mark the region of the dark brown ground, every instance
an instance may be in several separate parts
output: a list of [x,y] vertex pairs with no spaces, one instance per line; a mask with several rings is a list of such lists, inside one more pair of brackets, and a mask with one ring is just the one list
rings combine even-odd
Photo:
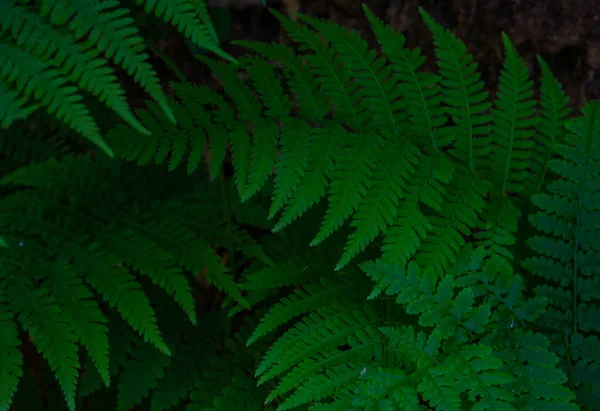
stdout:
[[[579,106],[587,100],[600,97],[600,71],[594,79],[594,70],[600,69],[600,0],[365,0],[373,12],[396,29],[404,33],[410,47],[419,47],[432,57],[433,50],[431,36],[420,19],[417,7],[423,7],[439,22],[462,38],[478,63],[484,79],[493,91],[498,77],[503,55],[501,32],[506,32],[530,66],[530,71],[536,80],[537,70],[535,55],[539,54],[549,63],[557,77],[562,83],[574,106]],[[258,0],[209,0],[209,5],[227,8],[231,14],[232,22],[229,40],[286,41],[285,36],[280,30],[278,22]],[[296,11],[317,17],[328,18],[360,32],[374,45],[374,40],[361,8],[362,0],[267,0],[267,5],[291,16]],[[212,82],[209,74],[199,63],[195,62],[186,46],[174,35],[168,35],[158,45],[175,59],[186,75],[194,82],[207,84]],[[165,82],[176,79],[159,59],[152,60]],[[234,55],[240,55],[241,49],[225,44],[224,49]]]

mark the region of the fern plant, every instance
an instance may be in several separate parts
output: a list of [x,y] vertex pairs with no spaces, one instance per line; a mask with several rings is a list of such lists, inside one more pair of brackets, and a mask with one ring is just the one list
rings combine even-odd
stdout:
[[[115,111],[123,120],[142,133],[149,133],[133,114],[113,69],[108,65],[109,61],[120,66],[157,101],[171,121],[175,121],[155,71],[149,63],[144,42],[122,2],[115,0],[46,0],[33,2],[25,0],[5,0],[0,5],[0,122],[5,129],[16,120],[26,118],[41,106],[112,156],[112,150],[104,142],[97,122],[82,99],[81,91],[95,96],[109,108]],[[196,45],[225,57],[231,58],[219,48],[217,36],[209,18],[205,4],[201,0],[153,1],[135,0],[145,11],[170,23]]]
[[[297,47],[244,41],[249,53],[236,64],[200,57],[221,81],[223,92],[183,82],[172,85],[177,99],[169,102],[175,123],[156,101],[136,113],[149,135],[130,125],[116,125],[105,140],[126,163],[70,155],[15,169],[5,178],[0,206],[0,231],[8,247],[0,250],[4,357],[0,405],[9,406],[23,367],[16,324],[20,324],[47,360],[72,410],[77,383],[81,398],[124,410],[139,405],[160,411],[187,401],[187,409],[436,410],[594,410],[600,402],[598,343],[598,287],[596,229],[600,102],[589,102],[580,115],[569,119],[568,100],[545,62],[541,60],[540,99],[535,99],[527,67],[504,34],[505,59],[495,96],[491,99],[463,42],[421,10],[435,45],[437,73],[423,72],[424,54],[405,47],[405,39],[365,8],[381,52],[370,48],[358,34],[328,21],[301,15],[295,21],[273,11]],[[215,313],[196,314],[184,271],[203,272],[227,297]],[[214,245],[228,249],[229,271],[218,260]],[[77,344],[84,346],[87,358],[79,381]],[[117,299],[107,279],[122,283],[127,296]],[[119,379],[118,389],[102,388],[112,376]],[[166,308],[152,310],[149,300]]]
[[[163,335],[157,325],[156,311],[162,308],[147,295],[152,286],[163,289],[181,309],[170,312],[172,317],[181,317],[196,325],[197,313],[192,291],[195,285],[189,280],[199,275],[242,306],[249,306],[227,268],[212,247],[229,245],[230,239],[224,227],[232,227],[231,235],[240,250],[248,249],[248,255],[258,255],[251,237],[232,220],[234,214],[223,215],[219,202],[229,193],[200,180],[196,190],[188,190],[194,180],[175,174],[166,180],[160,170],[149,171],[108,161],[92,160],[86,156],[64,156],[59,160],[52,159],[17,169],[2,180],[7,192],[0,202],[1,229],[8,246],[1,251],[2,328],[3,342],[1,407],[8,407],[21,375],[22,360],[15,326],[20,324],[49,364],[61,387],[70,409],[74,409],[80,364],[78,353],[79,343],[84,347],[101,381],[108,386],[115,370],[111,369],[109,359],[115,359],[114,344],[109,345],[107,310],[116,310],[122,323],[136,333],[144,355],[165,360],[173,351],[172,335]],[[118,396],[119,409],[126,409],[140,401],[144,394],[123,389]],[[241,211],[240,221],[261,223],[261,209]],[[148,284],[142,289],[137,276],[143,276]],[[115,331],[124,334],[117,321]],[[152,192],[146,191],[152,183]]]
[[[207,135],[212,153],[211,168],[215,177],[230,145],[236,186],[243,201],[252,197],[274,174],[270,218],[278,217],[273,231],[282,231],[325,198],[326,209],[310,245],[333,251],[323,244],[343,226],[349,230],[337,263],[312,281],[298,270],[299,264],[287,263],[276,272],[268,267],[249,276],[244,285],[250,293],[301,285],[271,307],[249,340],[250,345],[279,326],[291,326],[271,347],[257,371],[258,383],[279,380],[267,401],[278,401],[282,410],[309,404],[338,409],[462,409],[466,406],[481,409],[562,409],[593,408],[598,394],[597,361],[594,357],[594,291],[580,297],[574,284],[570,300],[521,269],[518,262],[554,273],[541,275],[568,286],[565,270],[580,272],[569,281],[589,281],[588,289],[593,290],[594,269],[565,259],[571,246],[593,265],[591,233],[584,242],[568,239],[585,235],[545,213],[532,221],[534,228],[562,236],[566,244],[533,236],[534,249],[561,262],[533,257],[515,260],[514,253],[528,231],[524,214],[532,204],[557,207],[569,222],[576,218],[573,202],[539,194],[554,173],[572,173],[573,185],[594,189],[584,170],[552,160],[555,145],[576,126],[564,127],[568,113],[566,97],[542,59],[541,101],[535,101],[528,71],[507,36],[503,37],[506,55],[496,97],[491,100],[463,43],[422,11],[423,18],[433,34],[439,73],[421,73],[424,58],[420,51],[404,49],[404,38],[366,10],[383,54],[379,55],[357,34],[328,21],[302,16],[299,23],[275,13],[293,41],[299,44],[299,51],[280,45],[239,41],[253,53],[239,61],[251,80],[241,81],[232,65],[204,59],[223,84],[224,95],[184,83],[173,86],[183,106],[194,107],[195,123],[171,129],[160,118],[151,141],[123,125],[108,135],[112,144],[120,144],[126,158],[162,162],[171,147],[171,167],[178,165],[189,148],[189,166],[198,158],[196,135]],[[549,303],[567,318],[586,316],[585,329],[548,326]],[[591,164],[594,145],[580,141],[577,154],[568,147],[561,151],[580,163]],[[375,283],[365,302],[364,274]],[[547,187],[575,193],[564,181]],[[579,363],[586,377],[574,375],[574,364]],[[579,138],[592,139],[591,127]],[[594,197],[586,195],[590,208]]]

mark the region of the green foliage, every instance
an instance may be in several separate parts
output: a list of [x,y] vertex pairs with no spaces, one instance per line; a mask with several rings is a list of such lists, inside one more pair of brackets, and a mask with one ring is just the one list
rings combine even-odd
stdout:
[[[222,92],[186,83],[173,84],[175,99],[165,100],[175,120],[155,101],[136,113],[141,126],[116,125],[105,139],[122,161],[79,155],[52,140],[27,137],[32,149],[25,151],[9,139],[0,155],[11,159],[0,187],[0,231],[7,247],[0,249],[0,408],[25,408],[31,372],[23,365],[22,347],[32,343],[44,358],[70,409],[102,403],[101,408],[165,410],[186,405],[188,410],[332,409],[349,410],[593,410],[600,401],[598,223],[600,180],[600,102],[590,102],[577,117],[569,118],[568,100],[544,61],[538,100],[526,66],[504,34],[505,57],[495,97],[491,99],[463,42],[421,10],[435,45],[437,73],[425,73],[423,53],[405,48],[405,39],[364,8],[382,53],[372,50],[361,36],[331,22],[300,15],[298,22],[273,12],[299,49],[277,44],[238,42],[250,51],[237,64],[201,57],[222,83]],[[198,277],[214,286],[216,302],[198,285]]]
[[[109,61],[121,67],[147,92],[154,98],[171,121],[175,121],[155,71],[147,61],[149,56],[144,50],[144,40],[140,35],[128,10],[117,0],[46,0],[34,2],[26,0],[8,0],[0,2],[0,103],[0,123],[4,129],[17,120],[26,118],[41,106],[112,156],[112,150],[104,141],[96,121],[82,100],[81,91],[93,95],[119,115],[124,121],[142,133],[149,133],[133,115],[114,70],[108,65]],[[218,46],[219,42],[204,3],[198,0],[166,0],[154,1],[136,0],[137,5],[144,5],[144,11],[170,23],[195,45],[229,58]]]

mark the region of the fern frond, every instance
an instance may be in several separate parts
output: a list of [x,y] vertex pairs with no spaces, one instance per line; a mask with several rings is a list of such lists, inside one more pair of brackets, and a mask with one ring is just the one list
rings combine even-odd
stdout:
[[487,112],[492,105],[487,100],[489,93],[483,90],[484,84],[480,79],[480,75],[477,71],[477,64],[472,61],[472,55],[467,53],[465,44],[452,33],[433,20],[424,10],[420,9],[421,16],[433,34],[438,66],[440,70],[442,93],[444,97],[444,103],[447,107],[447,113],[456,125],[453,135],[455,142],[452,153],[471,167],[479,169],[481,164],[485,164],[491,149],[490,145],[491,139],[489,135],[492,128],[490,123],[492,116]]
[[536,103],[532,98],[533,94],[533,82],[528,79],[528,69],[524,61],[520,58],[507,36],[503,34],[506,53],[504,66],[499,79],[499,89],[495,102],[496,107],[492,112],[494,116],[494,149],[492,154],[494,158],[493,168],[500,180],[500,184],[502,192],[520,193],[525,189],[523,184],[527,177],[527,171],[531,150],[534,144],[532,138],[534,134],[533,127],[537,124],[537,120],[535,107]]
[[0,125],[7,130],[15,121],[27,118],[40,107],[35,104],[31,105],[27,105],[28,98],[24,96],[19,96],[19,93],[12,89],[9,89],[6,84],[0,82]]
[[376,50],[370,50],[366,41],[356,33],[332,22],[307,16],[299,16],[301,20],[305,21],[329,41],[339,60],[343,64],[344,70],[350,69],[351,76],[358,86],[357,97],[366,104],[366,109],[370,114],[369,124],[377,128],[391,129],[395,135],[399,132],[399,126],[404,120],[404,102],[400,99],[401,93],[397,79],[389,80],[392,71],[383,58],[377,56]]
[[10,309],[3,289],[0,288],[0,328],[0,380],[2,383],[0,386],[0,409],[7,410],[9,409],[20,380],[23,376],[23,357],[19,348],[21,343],[14,317],[14,312]]
[[545,61],[538,56],[538,62],[542,71],[540,90],[540,116],[536,131],[536,145],[532,151],[531,168],[532,170],[531,175],[535,177],[535,180],[531,182],[531,187],[532,194],[536,194],[540,192],[543,187],[546,180],[548,169],[548,164],[555,152],[555,145],[563,140],[566,130],[564,127],[565,120],[571,111],[568,105],[568,98],[565,94],[560,84],[553,75]]
[[98,371],[105,385],[109,386],[110,382],[109,371],[109,346],[107,320],[94,299],[92,293],[77,275],[66,261],[61,261],[52,268],[54,268],[47,280],[47,285],[52,294],[62,303],[63,315],[67,317],[69,323],[73,325],[78,340],[86,349],[95,367]]
[[80,367],[78,353],[76,331],[73,325],[68,322],[68,317],[62,316],[62,310],[55,297],[44,287],[36,288],[23,272],[19,276],[13,276],[10,280],[5,280],[6,294],[11,296],[10,304],[19,321],[32,338],[38,350],[47,360],[60,385],[68,406],[71,411],[75,410],[75,391]]
[[260,323],[247,342],[249,346],[259,338],[275,329],[277,327],[288,322],[297,316],[328,306],[336,301],[348,296],[349,291],[355,286],[346,281],[339,281],[335,282],[325,278],[313,284],[307,284],[295,291],[279,303],[273,306],[266,315],[262,318]]
[[[597,226],[594,222],[597,217],[598,208],[595,201],[600,190],[600,171],[598,164],[600,137],[600,103],[592,101],[582,109],[584,116],[566,122],[568,133],[563,144],[558,145],[556,149],[560,157],[549,162],[550,169],[559,175],[558,179],[549,183],[545,192],[534,195],[532,201],[540,210],[530,216],[531,223],[541,233],[529,239],[528,243],[537,255],[526,260],[523,265],[543,280],[535,289],[536,294],[547,297],[549,302],[549,310],[539,321],[545,326],[555,330],[553,337],[558,344],[564,345],[563,360],[569,372],[570,383],[581,400],[587,399],[586,407],[596,401],[588,396],[597,384],[596,379],[588,375],[585,369],[598,367],[598,360],[589,361],[585,350],[594,350],[597,343],[597,337],[590,333],[597,328],[600,295],[593,284],[597,283],[596,257],[599,248],[593,239],[597,237]],[[578,365],[578,361],[583,361],[582,366]]]
[[152,13],[166,22],[171,24],[182,34],[187,38],[191,40],[193,44],[210,51],[232,62],[237,61],[219,47],[219,41],[204,1],[200,0],[135,0],[136,4],[144,6],[144,11],[149,14]]
[[316,79],[329,100],[330,105],[334,107],[333,117],[351,126],[366,125],[369,121],[369,112],[365,103],[359,102],[361,96],[356,83],[352,81],[352,71],[344,63],[342,59],[336,57],[335,49],[325,44],[317,33],[311,30],[306,26],[292,20],[274,10],[273,13],[280,22],[291,39],[301,45],[301,50],[310,50],[315,54],[308,54],[304,57],[316,75]]
[[0,73],[0,78],[8,84],[13,84],[17,89],[27,100],[33,94],[47,109],[50,114],[55,114],[57,118],[62,120],[112,156],[112,151],[106,144],[101,136],[98,126],[86,107],[80,103],[81,97],[76,94],[76,88],[67,85],[68,79],[59,71],[52,68],[51,64],[13,45],[3,39],[0,43],[0,65],[2,69]]
[[4,30],[11,32],[15,40],[21,48],[43,58],[53,55],[52,65],[58,69],[63,69],[66,73],[70,73],[69,78],[72,82],[78,84],[80,88],[98,96],[100,100],[110,107],[135,129],[143,133],[148,134],[147,130],[135,119],[127,102],[120,84],[113,70],[106,66],[104,60],[96,57],[90,50],[75,42],[72,37],[61,33],[51,26],[43,21],[38,14],[34,13],[26,8],[17,6],[9,1],[0,6],[0,24]]
[[164,377],[165,369],[169,364],[170,358],[154,349],[150,344],[140,344],[129,354],[129,358],[123,364],[124,369],[120,376],[119,385],[119,394],[117,398],[117,410],[122,411],[129,410],[135,406],[140,404],[141,400],[149,394],[151,390],[157,388],[160,380]]

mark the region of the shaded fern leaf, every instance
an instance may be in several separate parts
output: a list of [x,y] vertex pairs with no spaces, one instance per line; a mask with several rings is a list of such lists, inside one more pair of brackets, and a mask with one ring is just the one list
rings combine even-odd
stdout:
[[494,149],[492,154],[494,158],[493,168],[500,180],[500,184],[502,192],[521,193],[524,189],[523,184],[527,177],[531,150],[533,146],[534,127],[538,122],[535,109],[536,101],[532,99],[533,93],[533,82],[528,79],[528,69],[525,63],[517,54],[508,37],[504,33],[503,37],[506,53],[504,66],[499,81],[499,89],[495,102],[496,107],[492,112],[494,116]]
[[592,101],[582,109],[584,116],[566,122],[568,132],[563,143],[555,147],[560,157],[549,161],[549,168],[560,177],[548,183],[546,190],[533,196],[532,201],[540,210],[530,215],[531,224],[541,233],[530,238],[528,242],[536,255],[526,260],[523,265],[541,278],[542,283],[535,288],[536,294],[548,298],[549,310],[538,321],[556,332],[550,334],[554,345],[561,348],[563,368],[568,370],[568,376],[579,401],[591,409],[598,400],[597,379],[586,371],[590,369],[598,369],[598,360],[589,354],[595,351],[598,344],[597,338],[593,333],[597,326],[600,295],[596,286],[598,279],[595,258],[599,251],[595,240],[598,229],[595,223],[599,209],[596,200],[600,191],[600,169],[598,165],[600,157],[600,103]]
[[532,194],[537,194],[544,186],[547,176],[549,162],[555,154],[555,145],[563,141],[566,131],[564,125],[565,121],[571,110],[568,106],[568,99],[563,90],[560,84],[553,75],[545,61],[538,56],[538,62],[542,72],[540,90],[541,94],[540,101],[540,118],[536,130],[536,144],[532,153],[531,166],[532,172],[530,174],[536,178],[531,183]]
[[492,104],[487,101],[489,93],[483,90],[484,84],[480,79],[480,75],[477,71],[477,64],[473,61],[472,54],[467,54],[465,44],[452,33],[433,20],[424,10],[420,8],[420,13],[433,35],[437,59],[436,63],[440,69],[443,101],[447,107],[447,113],[456,125],[453,131],[455,143],[452,153],[472,167],[479,169],[490,153],[490,145],[491,139],[489,135],[492,128],[490,123],[492,116],[487,112]]
[[[0,98],[1,102],[0,121],[4,129],[18,119],[25,119],[41,106],[97,145],[109,155],[114,155],[111,149],[104,141],[95,120],[81,101],[80,91],[85,91],[95,96],[141,134],[149,134],[148,130],[135,118],[125,98],[123,90],[113,70],[106,64],[111,61],[119,65],[146,91],[152,96],[170,121],[175,123],[175,118],[153,69],[147,60],[148,56],[144,51],[144,39],[140,36],[128,11],[117,1],[67,0],[45,1],[33,6],[16,0],[6,0],[0,6],[0,60],[3,70],[0,74]],[[156,1],[136,0],[137,4],[144,5],[145,12],[155,14],[173,25],[194,43],[230,60],[236,61],[218,47],[218,41],[204,2],[197,0]]]

